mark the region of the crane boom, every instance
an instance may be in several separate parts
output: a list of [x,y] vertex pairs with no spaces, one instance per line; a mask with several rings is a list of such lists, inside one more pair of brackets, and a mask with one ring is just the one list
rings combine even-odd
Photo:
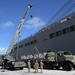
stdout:
[[30,4],[29,4],[21,20],[16,31],[12,40],[10,44],[6,53],[6,57],[9,61],[8,55],[9,56],[12,49],[17,38],[20,32],[20,30],[25,20],[26,15],[30,7],[31,9],[32,5]]

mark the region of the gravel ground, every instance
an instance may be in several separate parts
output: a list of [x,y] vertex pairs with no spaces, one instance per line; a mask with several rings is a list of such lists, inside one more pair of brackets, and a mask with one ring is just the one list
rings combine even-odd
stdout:
[[0,75],[36,75],[34,74],[39,75],[75,75],[75,70],[69,71],[56,70],[43,70],[43,72],[42,74],[40,69],[39,68],[38,73],[35,73],[35,69],[31,69],[31,71],[32,72],[28,73],[28,69],[26,68],[22,69],[24,70],[16,70],[10,71],[12,70],[7,70],[3,69],[5,70],[1,69],[0,70]]

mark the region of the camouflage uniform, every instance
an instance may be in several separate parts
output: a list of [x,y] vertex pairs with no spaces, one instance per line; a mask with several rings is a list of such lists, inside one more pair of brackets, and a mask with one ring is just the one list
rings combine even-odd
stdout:
[[43,69],[43,65],[44,65],[41,59],[40,63],[41,73],[44,71],[42,71]]
[[35,66],[35,72],[38,73],[38,69],[39,65],[36,59]]
[[30,60],[28,60],[28,72],[30,72],[31,66]]

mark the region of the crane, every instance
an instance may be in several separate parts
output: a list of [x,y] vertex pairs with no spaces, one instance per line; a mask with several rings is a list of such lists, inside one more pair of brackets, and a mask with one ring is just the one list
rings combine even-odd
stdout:
[[12,40],[10,44],[6,53],[6,59],[13,61],[12,60],[14,59],[10,59],[10,53],[12,49],[17,38],[20,32],[20,30],[25,20],[26,15],[28,11],[32,6],[33,5],[29,4],[21,20],[15,33],[13,38],[12,39]]
[[[13,48],[17,38],[19,34],[22,26],[25,20],[26,16],[29,9],[32,8],[32,5],[31,4],[28,4],[28,6],[17,28],[16,32],[15,33],[13,37],[11,42],[8,48],[8,50],[7,50],[5,58],[6,60],[8,60],[10,63],[6,62],[5,60],[4,63],[5,63],[5,65],[7,65],[6,67],[11,67],[11,65],[9,65],[11,63],[11,64],[14,64],[15,67],[21,67],[22,69],[23,65],[22,64],[24,64],[24,63],[22,63],[21,61],[20,62],[19,61],[15,62],[16,59],[15,58],[13,58],[13,56],[11,55],[11,52]],[[19,63],[20,65],[22,65],[22,67],[21,66],[18,66]],[[18,62],[18,64],[17,63]],[[12,63],[13,62],[13,63]],[[16,65],[15,65],[16,64]]]

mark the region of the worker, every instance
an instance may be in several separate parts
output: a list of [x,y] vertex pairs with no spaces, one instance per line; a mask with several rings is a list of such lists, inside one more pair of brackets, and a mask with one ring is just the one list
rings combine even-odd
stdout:
[[44,65],[41,59],[40,63],[41,73],[43,73],[43,65]]
[[30,72],[31,67],[31,63],[29,59],[28,61],[28,72]]
[[4,69],[4,62],[2,65],[2,71],[0,72],[5,72]]
[[39,73],[38,72],[39,65],[37,60],[36,59],[35,66],[35,73]]

